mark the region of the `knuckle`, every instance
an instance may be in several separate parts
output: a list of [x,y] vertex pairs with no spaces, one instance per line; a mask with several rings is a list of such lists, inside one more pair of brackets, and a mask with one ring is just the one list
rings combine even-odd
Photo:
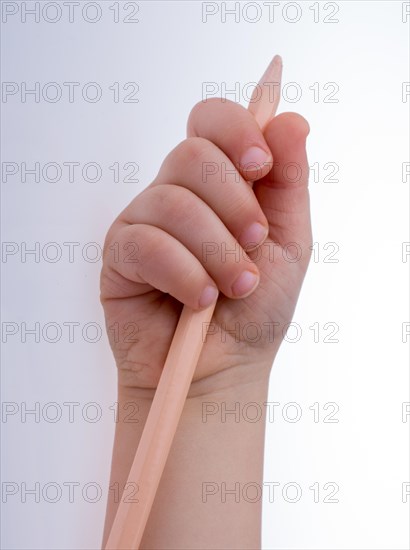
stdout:
[[202,100],[196,103],[191,110],[189,115],[188,118],[187,125],[188,135],[196,135],[196,125],[198,117],[201,111],[203,110],[205,104],[206,103]]
[[199,213],[200,202],[194,193],[185,187],[174,184],[160,184],[151,188],[151,199],[163,217],[170,220],[178,220],[178,224],[187,222],[191,219],[196,219]]
[[212,97],[210,98],[204,99],[197,102],[192,109],[188,118],[187,125],[187,134],[190,136],[199,136],[201,133],[201,127],[205,126],[203,121],[212,116],[217,118],[219,114],[225,116],[231,112],[233,120],[242,111],[248,112],[242,105],[229,99],[220,97]]
[[216,146],[206,139],[201,137],[190,137],[179,143],[167,156],[161,166],[159,177],[156,179],[156,183],[163,181],[167,176],[167,174],[172,174],[176,175],[183,170],[187,170],[193,165],[199,165],[211,159],[215,156],[215,152]]
[[112,244],[113,243],[117,228],[116,222],[114,222],[107,231],[102,249],[102,261],[103,267],[107,264],[109,263],[110,254],[109,252],[109,248]]
[[191,137],[180,143],[176,150],[178,161],[186,165],[194,164],[203,161],[205,157],[211,157],[214,151],[214,147],[212,143],[206,139],[201,137]]
[[203,99],[197,102],[193,107],[190,112],[188,119],[187,127],[193,135],[197,135],[197,125],[198,121],[201,117],[202,113],[207,111],[215,107],[217,108],[222,105],[229,104],[237,105],[236,103],[228,99],[223,98],[219,97],[210,97],[212,98]]

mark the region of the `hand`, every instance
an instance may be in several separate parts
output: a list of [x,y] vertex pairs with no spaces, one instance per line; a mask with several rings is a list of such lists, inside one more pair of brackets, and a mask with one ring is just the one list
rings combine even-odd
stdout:
[[224,383],[268,373],[283,336],[283,328],[291,320],[310,257],[312,243],[307,183],[309,171],[305,147],[309,126],[301,116],[286,112],[274,118],[262,134],[251,113],[238,104],[217,99],[197,104],[191,112],[188,123],[188,138],[179,144],[165,159],[155,180],[129,204],[113,223],[106,236],[101,282],[101,300],[104,308],[109,339],[119,371],[119,384],[129,388],[156,388],[183,305],[196,309],[209,305],[216,297],[216,289],[221,290],[196,371],[191,392],[200,387],[202,392]]

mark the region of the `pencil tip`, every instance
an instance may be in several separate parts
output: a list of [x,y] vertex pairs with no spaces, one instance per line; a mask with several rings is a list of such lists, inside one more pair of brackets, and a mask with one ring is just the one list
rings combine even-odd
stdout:
[[279,65],[283,65],[283,61],[280,55],[275,55],[273,59],[273,61],[274,63]]

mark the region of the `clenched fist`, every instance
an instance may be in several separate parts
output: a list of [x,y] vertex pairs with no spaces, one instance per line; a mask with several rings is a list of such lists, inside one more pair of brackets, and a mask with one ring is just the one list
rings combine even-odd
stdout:
[[197,104],[191,112],[187,127],[188,137],[173,149],[165,159],[155,180],[127,206],[110,227],[105,241],[103,266],[101,276],[101,299],[104,309],[110,342],[119,371],[119,385],[131,388],[156,388],[183,304],[198,310],[218,300],[211,325],[203,330],[205,342],[195,374],[191,392],[198,388],[205,392],[227,383],[234,386],[236,381],[269,370],[281,341],[283,327],[290,322],[310,257],[312,241],[309,209],[308,176],[309,170],[305,148],[309,127],[305,119],[295,113],[285,113],[273,118],[262,134],[252,114],[240,105],[226,100],[212,99]]

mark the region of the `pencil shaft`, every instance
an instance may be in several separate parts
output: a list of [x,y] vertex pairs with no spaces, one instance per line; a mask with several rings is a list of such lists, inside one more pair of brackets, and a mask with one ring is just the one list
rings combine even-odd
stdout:
[[134,460],[127,480],[138,487],[137,502],[121,502],[105,549],[138,549],[143,533],[172,443],[203,344],[203,337],[211,320],[215,306],[214,304],[204,310],[195,311],[185,306],[181,314],[164,367]]

